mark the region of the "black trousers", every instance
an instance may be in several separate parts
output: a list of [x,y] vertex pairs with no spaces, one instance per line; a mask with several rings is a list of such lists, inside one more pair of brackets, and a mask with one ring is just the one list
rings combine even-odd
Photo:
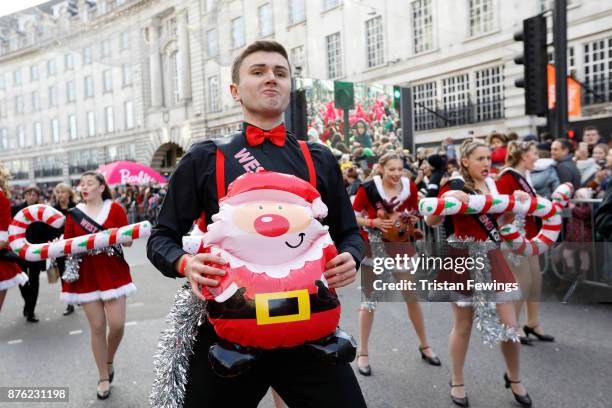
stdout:
[[24,272],[28,275],[29,281],[24,285],[19,287],[22,297],[25,301],[24,312],[27,315],[34,314],[35,309],[37,301],[39,290],[39,275],[41,271],[38,267],[28,267],[24,268]]
[[185,408],[208,407],[256,407],[271,385],[290,408],[299,407],[336,408],[349,407],[354,408],[367,407],[352,367],[347,363],[331,364],[313,358],[312,354],[302,347],[280,349],[263,352],[253,369],[243,375],[232,378],[221,378],[214,373],[208,360],[208,349],[218,339],[210,323],[206,322],[200,328],[190,363],[190,375],[186,389]]

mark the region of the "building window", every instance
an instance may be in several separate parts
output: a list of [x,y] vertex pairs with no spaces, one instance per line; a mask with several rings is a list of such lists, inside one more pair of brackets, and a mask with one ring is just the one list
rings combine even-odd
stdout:
[[243,21],[242,17],[238,17],[232,20],[232,48],[236,48],[240,47],[244,45],[244,36]]
[[414,86],[414,104],[415,126],[415,130],[426,130],[436,128],[436,115],[435,115],[437,91],[437,86],[436,82],[429,82]]
[[94,136],[96,132],[95,121],[95,116],[94,112],[90,111],[88,112],[87,113],[87,122],[88,136],[90,137]]
[[48,93],[49,107],[51,108],[57,106],[57,91],[55,86],[52,86],[48,88]]
[[17,127],[17,131],[18,147],[22,148],[26,147],[26,139],[25,128],[21,125]]
[[219,101],[219,81],[218,76],[208,77],[208,102],[209,112],[216,112],[220,110]]
[[93,97],[94,93],[94,86],[93,77],[91,76],[88,76],[84,77],[84,98]]
[[305,7],[304,0],[289,0],[289,24],[295,24],[301,22],[305,20]]
[[304,51],[304,47],[302,44],[301,46],[295,47],[290,50],[290,61],[293,68],[297,70],[298,66],[301,70],[299,74],[304,75],[305,61]]
[[69,131],[69,139],[74,141],[77,137],[77,128],[76,115],[72,114],[73,115],[69,115],[68,119]]
[[23,114],[24,112],[24,100],[23,96],[19,95],[15,97],[15,110],[17,114]]
[[92,63],[92,48],[88,46],[83,48],[83,65],[87,65]]
[[54,58],[53,59],[49,59],[47,62],[47,72],[48,76],[52,76],[56,75],[56,62]]
[[106,39],[101,42],[101,57],[104,58],[110,56],[111,53],[110,40]]
[[66,71],[73,70],[74,68],[74,58],[72,53],[69,53],[65,54],[65,69]]
[[38,92],[37,91],[33,91],[35,92],[32,92],[32,111],[38,111],[41,109],[40,102],[40,96]]
[[111,69],[106,69],[108,70],[103,71],[103,82],[104,86],[103,88],[104,92],[111,92],[113,88],[112,77],[112,73]]
[[39,70],[38,65],[33,65],[30,67],[30,71],[31,81],[35,81],[39,80]]
[[126,129],[130,129],[134,128],[135,124],[134,123],[134,113],[133,102],[131,101],[127,101],[124,103],[125,117],[125,123]]
[[213,57],[217,56],[218,52],[218,44],[217,31],[216,29],[212,29],[207,31],[207,47],[208,55],[209,57]]
[[172,75],[173,91],[174,103],[177,104],[180,100],[180,63],[179,52],[177,51],[171,55],[172,69]]
[[412,11],[413,35],[413,50],[415,54],[418,54],[433,49],[433,20],[431,0],[416,0],[411,3]]
[[585,93],[584,104],[592,104],[612,101],[612,36],[611,38],[603,39],[583,44],[584,54],[584,81],[586,85],[592,92]]
[[324,0],[324,10],[328,10],[342,4],[342,0]]
[[383,33],[382,16],[378,16],[366,21],[366,38],[367,60],[368,69],[383,64],[384,60],[383,37]]
[[258,8],[259,28],[259,37],[265,37],[270,35],[274,33],[273,23],[273,18],[271,10],[271,3],[266,3]]
[[0,74],[0,90],[5,90],[6,88],[5,74]]
[[326,36],[327,64],[328,78],[331,79],[342,76],[342,56],[341,47],[340,32]]
[[108,106],[104,108],[105,116],[105,121],[106,131],[107,133],[114,132],[114,119],[113,108],[112,106]]
[[43,141],[42,128],[42,126],[40,122],[35,122],[34,125],[34,136],[35,144],[38,146],[42,145]]
[[120,48],[121,50],[125,50],[129,48],[130,46],[130,38],[129,31],[122,31],[120,35]]
[[123,87],[129,86],[132,85],[132,66],[129,64],[123,64],[122,67],[122,73]]
[[22,84],[22,82],[21,69],[18,69],[14,71],[14,76],[13,74],[14,80],[14,85],[17,86],[21,86]]
[[106,0],[102,0],[98,2],[97,3],[97,7],[100,14],[104,14],[107,13],[107,5]]
[[75,85],[74,81],[68,81],[66,84],[66,88],[67,102],[74,102],[76,99],[76,94]]
[[59,120],[56,118],[51,120],[51,126],[52,140],[55,144],[60,142],[60,137]]
[[494,21],[493,10],[493,0],[469,0],[469,36],[475,36],[487,33],[493,30]]
[[209,12],[212,11],[215,5],[215,0],[204,0],[205,10],[205,12]]
[[502,118],[503,114],[504,87],[503,66],[498,66],[475,71],[476,87],[476,118],[477,122]]
[[442,82],[442,96],[444,115],[447,119],[450,125],[454,126],[469,123],[469,113],[470,109],[469,102],[469,75],[466,73],[443,79]]
[[8,150],[9,146],[8,139],[8,130],[6,129],[1,129],[0,132],[0,145],[3,150]]

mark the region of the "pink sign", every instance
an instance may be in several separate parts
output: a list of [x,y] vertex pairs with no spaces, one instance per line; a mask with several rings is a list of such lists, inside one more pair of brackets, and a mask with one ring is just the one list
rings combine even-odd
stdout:
[[118,161],[100,167],[97,171],[103,174],[108,184],[113,185],[123,185],[127,184],[134,185],[146,185],[152,183],[166,184],[166,180],[165,177],[149,167],[136,162],[124,161]]

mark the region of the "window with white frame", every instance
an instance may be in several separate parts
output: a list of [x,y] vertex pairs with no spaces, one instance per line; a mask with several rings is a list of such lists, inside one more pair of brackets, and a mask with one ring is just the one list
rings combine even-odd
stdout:
[[51,122],[51,129],[52,139],[53,143],[59,143],[60,141],[60,136],[59,121],[57,118],[53,118]]
[[93,97],[94,93],[94,86],[93,77],[90,75],[84,77],[84,98]]
[[66,82],[66,98],[67,102],[74,102],[76,99],[76,92],[74,80]]
[[6,128],[2,128],[1,130],[0,128],[0,147],[4,150],[8,150],[9,145],[8,140],[8,131]]
[[69,139],[74,141],[77,137],[77,126],[76,115],[72,114],[68,116],[68,121]]
[[104,14],[107,13],[108,9],[107,8],[107,4],[106,0],[101,0],[96,2],[98,11],[100,14]]
[[293,68],[300,67],[302,71],[301,70],[301,74],[304,75],[305,64],[304,45],[299,46],[295,47],[290,50],[290,62]]
[[26,138],[25,129],[23,125],[19,125],[17,128],[17,135],[18,147],[22,148],[26,147]]
[[74,57],[72,53],[66,53],[64,59],[65,65],[65,69],[66,71],[73,70],[74,68]]
[[583,68],[584,70],[584,81],[588,88],[593,91],[585,94],[585,104],[591,104],[612,101],[612,37],[590,42],[583,44],[584,60]]
[[413,53],[418,54],[433,49],[433,17],[431,0],[416,0],[411,3],[413,32]]
[[129,64],[123,64],[122,67],[122,73],[123,87],[129,86],[132,85],[132,66]]
[[367,64],[368,68],[378,66],[384,63],[383,34],[382,16],[378,16],[366,21],[366,38]]
[[328,74],[328,78],[331,79],[342,76],[342,54],[340,32],[326,36],[327,69]]
[[442,98],[444,113],[449,120],[449,124],[454,125],[460,125],[468,122],[469,118],[469,75],[466,73],[442,79]]
[[324,0],[324,10],[328,10],[342,4],[342,0]]
[[103,85],[104,83],[103,90],[105,92],[111,92],[113,88],[112,76],[112,72],[111,69],[106,69],[108,70],[103,71]]
[[87,65],[92,63],[92,48],[89,46],[83,48],[83,65]]
[[172,91],[173,99],[174,104],[178,104],[180,100],[180,63],[179,52],[177,51],[170,56],[171,64],[172,86],[173,87]]
[[232,48],[236,48],[240,47],[244,45],[244,34],[243,17],[237,17],[231,21],[232,37]]
[[218,42],[217,31],[216,29],[212,29],[207,31],[207,45],[208,57],[213,57],[217,56],[218,52]]
[[468,0],[469,4],[469,36],[471,37],[487,33],[493,30],[494,23],[493,0]]
[[17,114],[22,114],[24,113],[25,105],[23,96],[19,95],[15,97],[15,110]]
[[0,74],[0,90],[4,90],[6,89],[6,85],[5,76],[4,74]]
[[39,92],[35,91],[33,91],[31,95],[32,97],[32,111],[38,111],[41,109],[40,96]]
[[121,32],[120,37],[120,48],[121,50],[125,50],[129,48],[130,46],[130,34],[128,30]]
[[130,101],[126,101],[124,104],[125,118],[125,125],[126,129],[130,129],[134,128],[135,124],[134,117],[134,110],[133,103],[130,99]]
[[273,18],[272,11],[270,3],[266,3],[258,7],[259,34],[260,37],[265,37],[269,35],[273,34],[274,30],[273,23]]
[[305,20],[305,4],[304,0],[288,0],[289,4],[289,24],[296,24]]
[[32,65],[30,68],[30,73],[31,81],[35,81],[39,80],[39,69],[38,65]]
[[54,86],[50,86],[48,89],[48,94],[49,108],[51,108],[57,106],[58,101],[57,100],[57,88]]
[[13,78],[13,82],[15,86],[18,86],[22,85],[22,80],[21,69],[17,69],[14,71]]
[[414,106],[415,130],[426,130],[436,128],[436,116],[434,113],[436,109],[437,87],[437,83],[433,81],[414,86]]
[[114,132],[114,119],[113,108],[112,106],[108,106],[104,108],[105,118],[106,133]]
[[503,66],[497,66],[475,71],[476,93],[476,120],[477,122],[502,118],[504,113],[504,87],[503,83],[504,81]]
[[34,135],[34,143],[38,146],[42,145],[43,141],[42,126],[40,122],[35,122],[33,127]]
[[209,12],[212,11],[215,5],[215,0],[204,0],[205,10],[205,12]]
[[104,58],[110,56],[111,52],[110,40],[108,39],[106,39],[102,41],[100,45],[101,49],[101,57]]
[[216,112],[220,110],[219,97],[219,80],[218,76],[213,76],[208,78],[208,107],[209,112]]
[[56,67],[56,63],[55,58],[54,58],[47,60],[47,72],[48,76],[52,76],[56,75],[57,70]]
[[87,115],[87,133],[89,137],[95,136],[96,131],[95,120],[95,113],[92,111],[88,111],[86,115]]

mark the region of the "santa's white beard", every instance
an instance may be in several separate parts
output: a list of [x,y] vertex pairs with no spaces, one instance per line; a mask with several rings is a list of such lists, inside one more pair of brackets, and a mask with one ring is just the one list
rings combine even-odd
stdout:
[[[237,258],[249,263],[261,265],[280,265],[293,261],[303,255],[319,240],[328,235],[328,228],[322,225],[314,218],[310,224],[305,230],[287,233],[277,237],[268,237],[255,233],[246,232],[239,228],[233,221],[233,214],[235,207],[228,205],[223,205],[221,211],[212,217],[213,221],[208,227],[208,231],[205,236],[204,241],[206,245],[215,245]],[[300,234],[304,234],[303,241]],[[288,245],[296,247],[292,248]]]

